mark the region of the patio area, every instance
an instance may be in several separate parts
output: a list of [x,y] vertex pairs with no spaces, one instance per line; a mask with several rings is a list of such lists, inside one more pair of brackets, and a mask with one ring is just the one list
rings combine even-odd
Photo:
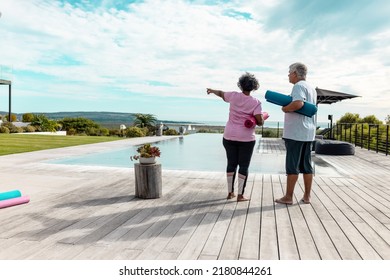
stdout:
[[[74,259],[91,260],[96,259],[159,260],[233,260],[237,259],[248,260],[375,260],[390,260],[390,157],[358,148],[354,156],[315,155],[316,169],[311,204],[298,203],[303,194],[302,177],[296,187],[294,204],[290,206],[275,204],[273,200],[284,194],[286,175],[279,173],[267,174],[257,173],[255,162],[247,183],[246,195],[252,200],[238,203],[232,200],[226,200],[226,181],[224,172],[173,171],[163,169],[163,198],[146,200],[134,197],[134,170],[130,168],[83,167],[43,163],[44,160],[111,149],[152,140],[149,137],[5,156],[0,157],[0,192],[17,189],[30,196],[31,201],[27,204],[0,209],[0,259],[37,259],[44,260],[59,259],[63,260]],[[261,138],[258,157],[284,157],[284,146],[281,139]]]

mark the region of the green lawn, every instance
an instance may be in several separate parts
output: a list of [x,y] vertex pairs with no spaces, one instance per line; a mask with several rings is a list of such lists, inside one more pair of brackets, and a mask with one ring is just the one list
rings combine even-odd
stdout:
[[65,147],[103,142],[113,141],[122,139],[123,138],[113,137],[91,136],[63,136],[41,135],[10,134],[0,134],[0,156],[10,154],[21,153],[34,151],[48,149]]

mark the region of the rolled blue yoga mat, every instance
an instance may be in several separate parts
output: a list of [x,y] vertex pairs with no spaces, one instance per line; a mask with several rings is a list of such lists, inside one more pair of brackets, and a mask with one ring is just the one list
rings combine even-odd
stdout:
[[0,201],[4,200],[11,199],[19,197],[21,197],[21,192],[18,190],[15,190],[11,191],[0,193]]
[[[273,91],[267,90],[265,95],[265,99],[269,102],[280,106],[285,106],[292,102],[292,97],[290,96],[279,93]],[[316,114],[317,110],[317,106],[313,104],[306,102],[304,102],[304,106],[300,109],[294,112],[310,117],[311,117]]]

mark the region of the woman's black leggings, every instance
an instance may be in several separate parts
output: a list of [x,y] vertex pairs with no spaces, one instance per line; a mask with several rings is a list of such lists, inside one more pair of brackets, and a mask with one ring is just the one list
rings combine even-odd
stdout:
[[227,159],[227,167],[226,172],[228,173],[232,172],[236,173],[237,166],[239,166],[238,173],[247,177],[250,163],[256,141],[244,142],[237,141],[227,140],[223,137],[223,144],[226,151]]

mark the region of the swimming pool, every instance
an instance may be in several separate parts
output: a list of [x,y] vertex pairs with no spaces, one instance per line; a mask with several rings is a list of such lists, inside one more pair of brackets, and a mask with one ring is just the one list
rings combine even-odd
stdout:
[[[173,170],[213,171],[225,171],[226,165],[226,157],[225,150],[222,144],[222,134],[204,133],[197,133],[178,138],[156,142],[154,145],[158,146],[161,151],[161,157],[156,160],[161,163],[164,169]],[[50,161],[50,163],[59,164],[93,166],[124,167],[132,168],[137,161],[131,161],[129,156],[137,154],[136,150],[138,146],[129,146],[128,148],[109,151],[81,156],[66,158],[58,160]],[[257,140],[256,149],[258,146],[260,136],[257,136]]]
[[[161,157],[156,160],[162,164],[163,168],[167,170],[215,171],[225,172],[226,168],[226,157],[225,150],[222,144],[222,134],[204,133],[197,133],[174,139],[159,141],[154,144],[160,148],[161,152]],[[129,156],[137,154],[136,150],[139,146],[129,146],[129,147],[98,153],[49,161],[48,163],[72,165],[93,166],[117,167],[124,168],[132,168],[137,161],[131,161]],[[261,136],[257,135],[255,148],[250,165],[249,172],[257,172],[269,174],[284,174],[285,170],[284,165],[285,155],[276,153],[268,154],[261,153],[260,148],[260,142]],[[321,173],[334,172],[326,166],[322,166],[315,171]]]

